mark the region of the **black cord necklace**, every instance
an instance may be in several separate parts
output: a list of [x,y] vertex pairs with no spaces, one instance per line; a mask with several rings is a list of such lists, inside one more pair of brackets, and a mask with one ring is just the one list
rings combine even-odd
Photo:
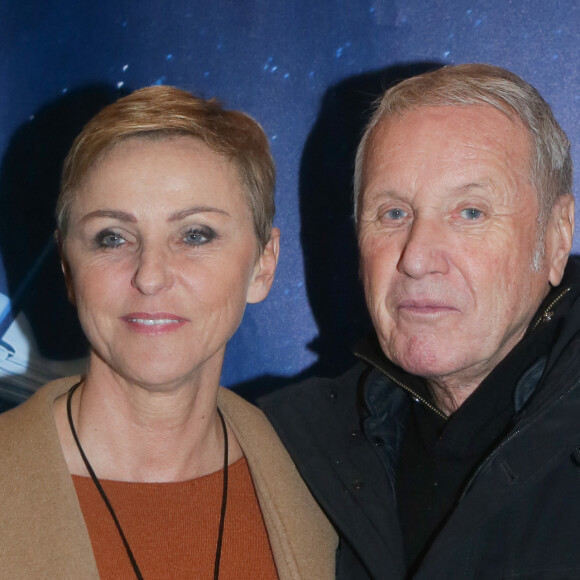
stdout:
[[[142,574],[138,566],[129,544],[122,529],[112,505],[85,454],[75,429],[72,417],[71,401],[73,393],[80,385],[82,381],[79,381],[69,389],[67,397],[67,410],[68,420],[74,440],[88,472],[93,482],[105,504],[114,522],[120,536],[137,579],[143,580]],[[227,503],[228,485],[228,437],[227,430],[224,418],[219,408],[217,410],[223,430],[224,442],[223,484],[221,510],[219,527],[214,564],[214,580],[218,580],[220,565]]]

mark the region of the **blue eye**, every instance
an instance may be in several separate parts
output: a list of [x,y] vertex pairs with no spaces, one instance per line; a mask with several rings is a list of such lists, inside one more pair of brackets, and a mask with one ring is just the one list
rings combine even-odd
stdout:
[[384,218],[385,217],[392,220],[398,220],[402,219],[407,216],[407,213],[403,210],[399,208],[395,208],[388,211],[384,214]]
[[460,213],[462,217],[463,217],[470,220],[476,220],[480,218],[483,214],[483,212],[482,211],[475,208],[467,208],[462,210],[461,211]]
[[121,246],[126,242],[124,238],[119,234],[107,229],[100,232],[95,236],[95,241],[98,246],[104,248],[117,248]]
[[186,244],[192,246],[199,246],[204,245],[210,242],[217,237],[216,233],[213,229],[203,226],[205,227],[198,227],[187,230],[183,235],[183,239]]

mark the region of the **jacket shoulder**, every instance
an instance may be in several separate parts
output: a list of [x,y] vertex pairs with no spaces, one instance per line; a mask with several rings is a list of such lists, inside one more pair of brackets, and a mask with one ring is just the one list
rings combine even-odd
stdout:
[[0,415],[0,503],[3,521],[0,537],[3,549],[0,555],[0,567],[4,577],[41,578],[55,577],[80,578],[99,578],[84,520],[60,444],[53,415],[53,401],[75,384],[78,376],[48,383],[29,399],[17,407]]
[[27,400],[15,408],[0,414],[0,462],[18,462],[23,460],[22,453],[26,454],[28,461],[36,452],[41,456],[46,453],[42,449],[46,448],[48,436],[52,453],[60,454],[60,445],[56,445],[53,435],[57,434],[52,412],[54,400],[64,394],[80,377],[69,377],[49,383],[41,388]]
[[258,400],[258,403],[274,427],[280,438],[298,465],[303,467],[303,462],[316,457],[341,455],[343,447],[349,444],[352,433],[360,432],[362,416],[360,399],[367,366],[361,362],[338,378],[333,379],[313,378],[282,389]]
[[360,384],[367,370],[367,364],[359,363],[338,378],[323,378],[315,377],[281,389],[259,399],[257,404],[274,424],[281,422],[300,420],[310,420],[317,422],[329,413],[335,416],[337,410],[350,411],[357,408],[359,400]]
[[312,493],[338,532],[340,545],[337,555],[337,578],[377,578],[400,577],[402,551],[398,531],[393,531],[392,522],[396,521],[396,509],[391,498],[389,478],[374,447],[364,435],[363,423],[367,413],[362,399],[363,389],[371,367],[360,363],[336,379],[312,379],[280,390],[258,401],[275,428]]

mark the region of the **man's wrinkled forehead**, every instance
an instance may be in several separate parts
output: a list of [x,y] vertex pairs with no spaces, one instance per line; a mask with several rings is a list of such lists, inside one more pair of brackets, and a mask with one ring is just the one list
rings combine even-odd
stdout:
[[[432,113],[441,110],[458,112],[468,110],[474,113],[477,118],[480,111],[483,118],[491,112],[496,112],[505,118],[505,122],[516,129],[512,134],[512,139],[520,142],[517,159],[512,159],[509,163],[516,163],[522,167],[523,175],[529,184],[533,186],[532,174],[533,164],[533,143],[529,130],[513,110],[510,115],[503,110],[487,104],[471,104],[469,105],[425,105],[405,110],[382,118],[375,126],[368,137],[362,161],[360,189],[358,203],[358,212],[360,216],[360,210],[368,184],[368,175],[377,169],[377,165],[384,163],[387,155],[402,149],[412,140],[417,129],[421,130],[422,126],[430,123]],[[389,140],[391,129],[395,124],[404,127],[408,126],[410,133],[399,137],[397,141]],[[478,132],[483,136],[486,131],[485,127],[475,122],[470,134],[476,136]],[[512,148],[513,142],[497,146],[498,153],[502,153],[501,147]],[[444,123],[448,125],[453,125],[455,115],[451,115]]]

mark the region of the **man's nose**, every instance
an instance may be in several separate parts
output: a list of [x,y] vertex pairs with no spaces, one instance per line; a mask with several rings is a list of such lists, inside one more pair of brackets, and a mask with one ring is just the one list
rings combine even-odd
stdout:
[[132,286],[145,295],[153,295],[172,286],[173,282],[173,276],[168,252],[161,248],[152,246],[142,247],[137,256],[135,270],[132,281]]
[[410,228],[399,260],[398,269],[403,273],[412,278],[419,278],[431,274],[446,274],[449,270],[449,249],[447,245],[445,226],[435,218],[416,218]]

